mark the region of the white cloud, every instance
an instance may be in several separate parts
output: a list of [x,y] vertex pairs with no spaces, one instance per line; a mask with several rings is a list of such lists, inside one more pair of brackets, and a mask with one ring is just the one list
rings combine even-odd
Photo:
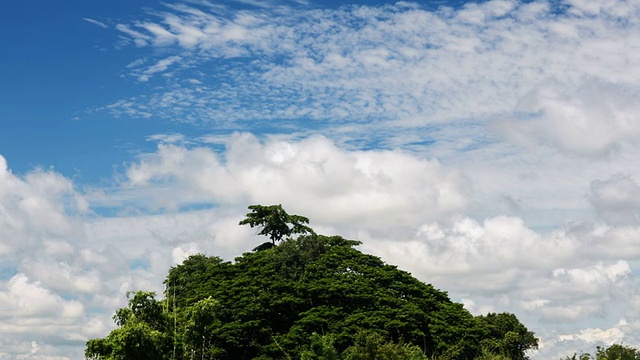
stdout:
[[83,20],[90,23],[105,29],[107,29],[110,27],[104,23],[94,19],[88,18],[83,18]]
[[156,64],[155,64],[147,68],[139,74],[138,79],[139,81],[144,82],[148,81],[152,75],[165,72],[171,66],[182,60],[181,56],[171,56],[158,61]]
[[459,172],[446,169],[436,161],[423,159],[398,151],[344,151],[324,137],[314,137],[295,143],[273,140],[262,143],[249,134],[237,134],[230,138],[224,158],[207,148],[187,148],[170,145],[159,145],[158,152],[144,157],[127,170],[128,186],[134,189],[153,191],[154,204],[149,205],[164,208],[179,208],[186,205],[205,202],[233,204],[246,203],[281,203],[293,210],[308,208],[307,204],[316,204],[308,215],[322,222],[346,223],[363,222],[375,227],[381,216],[394,221],[398,226],[413,223],[418,219],[433,218],[464,209],[471,193],[468,180]]
[[[172,248],[211,237],[206,232],[187,234],[194,237],[179,238],[153,251],[148,250],[161,236],[153,233],[145,220],[138,223],[146,228],[138,232],[147,236],[136,239],[117,232],[126,229],[125,234],[136,234],[127,217],[110,222],[86,211],[86,199],[76,190],[72,181],[53,171],[35,170],[22,176],[15,175],[8,169],[5,159],[0,156],[0,229],[2,269],[0,280],[0,315],[3,320],[0,326],[0,355],[11,359],[18,358],[34,349],[31,343],[35,340],[40,358],[81,358],[84,344],[89,337],[103,336],[113,325],[110,315],[127,301],[123,294],[129,290],[152,290],[162,294],[162,281],[172,263],[171,252]],[[201,229],[207,229],[208,223],[205,214],[195,218]],[[157,223],[172,224],[166,218]],[[100,231],[102,236],[93,236],[94,231]],[[128,251],[137,247],[144,249],[139,251]],[[207,246],[203,246],[204,250],[212,250]]]
[[539,233],[527,228],[520,218],[502,217],[486,219],[483,223],[467,218],[455,218],[449,221],[425,224],[412,236],[389,238],[387,234],[378,234],[364,240],[363,250],[380,255],[385,260],[411,272],[417,277],[449,291],[452,297],[464,302],[475,314],[487,311],[510,311],[516,313],[533,330],[549,342],[559,335],[546,329],[550,327],[568,331],[584,330],[587,319],[617,319],[621,316],[634,317],[627,305],[637,295],[637,285],[630,265],[640,260],[637,252],[630,252],[631,246],[625,236],[621,236],[622,229],[571,226],[548,233]]
[[171,134],[157,134],[149,136],[148,139],[150,141],[156,141],[156,142],[169,144],[184,143],[186,140],[185,136],[181,134],[175,133]]
[[1,302],[5,305],[3,317],[11,316],[12,317],[19,316],[23,319],[22,324],[12,326],[4,323],[0,331],[7,332],[7,329],[21,329],[22,332],[28,331],[30,326],[45,322],[49,325],[55,324],[50,320],[44,320],[47,318],[54,318],[53,321],[78,320],[83,314],[84,309],[81,303],[77,301],[67,301],[45,289],[37,282],[32,282],[23,274],[17,274],[8,281],[4,286],[4,291],[0,293]]
[[21,264],[20,269],[29,275],[40,280],[45,285],[50,289],[77,294],[90,294],[99,292],[101,285],[101,279],[100,274],[95,271],[75,266],[63,261],[53,262],[43,262],[42,259],[24,259]]
[[198,245],[194,243],[190,243],[182,246],[179,246],[173,249],[172,254],[172,259],[174,264],[180,264],[186,259],[189,257],[189,256],[204,252],[200,251]]
[[[579,334],[563,335],[559,336],[560,340],[567,340],[578,339],[583,340],[587,342],[603,342],[609,344],[617,343],[621,343],[623,339],[624,334],[618,326],[613,328],[603,330],[598,328],[591,328],[582,330]],[[627,325],[623,318],[619,325]]]
[[[410,3],[374,7],[358,6],[341,8],[336,10],[280,7],[238,11],[219,9],[213,11],[180,5],[138,24],[123,26],[127,33],[136,30],[131,39],[154,46],[181,45],[175,54],[203,69],[218,69],[198,86],[171,81],[167,89],[110,107],[115,114],[145,116],[149,113],[178,121],[244,125],[246,120],[311,119],[322,122],[328,121],[338,128],[347,123],[343,130],[331,133],[336,139],[347,135],[365,137],[371,132],[370,121],[381,121],[386,128],[398,126],[406,137],[408,128],[472,118],[485,119],[520,110],[541,114],[529,127],[518,123],[513,126],[525,137],[533,136],[568,153],[584,156],[598,156],[613,150],[619,142],[637,138],[637,84],[640,74],[634,65],[640,58],[628,45],[637,42],[639,6],[632,2],[569,2],[555,5],[545,1],[523,3],[497,0],[468,5],[459,10],[446,9],[432,10]],[[566,14],[557,11],[566,4]],[[366,126],[361,126],[363,118],[369,120]],[[243,61],[255,57],[260,61]]]
[[0,155],[0,201],[0,236],[3,240],[1,254],[4,259],[10,259],[16,250],[32,246],[43,239],[53,239],[71,235],[82,236],[73,219],[65,215],[69,213],[82,213],[85,209],[85,202],[81,195],[74,191],[72,182],[57,173],[50,171],[36,170],[29,173],[23,178],[19,178],[6,169],[6,161]]
[[615,150],[621,141],[634,141],[640,138],[640,118],[637,114],[637,105],[640,93],[636,90],[617,85],[593,83],[577,90],[575,94],[569,95],[557,92],[557,87],[540,88],[523,97],[519,102],[517,109],[531,118],[514,121],[507,127],[507,131],[511,131],[511,135],[524,142],[529,142],[539,140],[568,153],[583,156],[605,156]]
[[132,38],[136,46],[144,46],[148,44],[148,43],[151,39],[151,37],[142,33],[138,31],[132,30],[129,26],[121,24],[117,24],[115,28],[120,31],[124,33]]
[[[0,304],[23,304],[33,319],[25,323],[23,313],[7,310],[4,324],[8,343],[3,348],[12,356],[27,353],[34,335],[38,336],[39,354],[50,356],[80,354],[86,338],[105,335],[113,326],[109,317],[115,309],[124,305],[126,291],[143,289],[163,293],[162,281],[168,269],[189,255],[200,251],[230,259],[260,243],[253,230],[238,225],[250,203],[283,203],[289,211],[310,216],[319,229],[345,228],[351,221],[362,228],[382,229],[391,227],[379,223],[390,211],[395,213],[396,227],[400,228],[419,219],[432,218],[464,209],[470,195],[468,179],[457,171],[445,168],[438,162],[399,151],[350,151],[342,149],[326,138],[316,137],[298,141],[271,139],[259,140],[250,134],[237,134],[228,138],[224,154],[205,147],[187,147],[191,142],[178,134],[170,136],[156,135],[149,139],[160,142],[157,152],[141,155],[124,173],[125,182],[114,189],[100,189],[83,194],[77,192],[72,181],[53,171],[36,170],[23,176],[14,176],[2,162],[0,204],[4,212],[0,219],[6,224],[1,231],[16,243],[5,243],[7,264],[14,273],[4,294],[0,285]],[[112,217],[98,216],[102,208],[115,208],[121,212]],[[203,209],[182,212],[178,210],[202,205]],[[37,335],[25,326],[40,325]],[[158,215],[148,215],[148,209],[156,209]],[[311,201],[319,207],[308,208]],[[84,203],[92,204],[88,212]],[[70,349],[61,344],[74,344]],[[84,199],[81,207],[76,199]],[[26,207],[24,199],[31,199]]]

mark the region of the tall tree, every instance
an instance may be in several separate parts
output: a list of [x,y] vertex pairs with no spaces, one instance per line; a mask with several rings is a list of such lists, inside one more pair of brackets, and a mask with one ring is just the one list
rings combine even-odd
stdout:
[[185,310],[187,317],[184,327],[184,344],[185,352],[195,355],[198,359],[207,359],[214,358],[218,351],[216,345],[212,340],[212,335],[214,330],[222,324],[219,319],[219,315],[221,311],[221,306],[220,302],[210,297],[208,297],[197,302]]
[[246,218],[238,223],[241,225],[250,225],[251,228],[256,227],[260,227],[263,229],[257,234],[262,235],[268,235],[274,246],[276,241],[280,241],[285,237],[289,237],[294,234],[314,234],[313,230],[305,224],[309,224],[309,218],[298,215],[289,215],[282,207],[282,205],[272,205],[268,206],[258,205],[251,205],[248,208],[252,211],[246,214]]
[[140,291],[128,293],[129,303],[127,308],[119,309],[113,317],[115,323],[121,327],[112,331],[106,338],[88,340],[84,358],[91,359],[117,360],[124,359],[157,360],[167,359],[171,345],[171,339],[166,331],[167,317],[163,312],[161,303],[155,299],[154,293]]
[[526,355],[527,350],[538,348],[538,340],[534,335],[534,333],[530,331],[517,319],[515,315],[508,313],[490,313],[484,316],[480,316],[476,318],[481,328],[485,333],[483,341],[484,346],[513,360],[525,360],[529,359]]

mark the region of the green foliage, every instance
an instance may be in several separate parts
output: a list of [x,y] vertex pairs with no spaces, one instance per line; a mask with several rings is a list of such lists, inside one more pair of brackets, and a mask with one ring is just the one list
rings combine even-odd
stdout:
[[[252,206],[245,223],[264,227],[262,233],[270,236],[273,242],[270,246],[246,253],[230,262],[200,254],[191,256],[178,266],[171,268],[165,282],[165,302],[156,301],[151,293],[139,292],[129,296],[129,307],[117,311],[113,319],[119,327],[105,338],[89,340],[86,352],[88,358],[103,359],[142,359],[132,355],[135,351],[144,351],[156,359],[284,359],[325,360],[396,359],[469,360],[477,358],[485,360],[526,359],[525,352],[537,346],[537,339],[511,314],[492,314],[475,318],[460,304],[452,302],[446,294],[371,255],[364,254],[355,248],[360,243],[337,236],[329,237],[315,234],[300,223],[309,223],[306,218],[287,215],[279,206],[272,207]],[[291,239],[291,234],[304,232],[308,234]],[[272,210],[277,221],[268,220]],[[276,224],[286,224],[287,230]],[[299,227],[287,225],[298,222]]]
[[382,336],[375,332],[365,331],[360,331],[355,338],[354,345],[348,348],[345,352],[344,360],[428,360],[421,348],[415,345],[396,343],[387,340]]
[[607,348],[597,347],[596,356],[596,360],[640,360],[640,351],[634,348],[629,346],[625,346],[621,344],[614,344]]
[[252,205],[248,207],[251,212],[247,214],[245,219],[239,222],[239,225],[250,225],[251,228],[256,227],[262,228],[258,235],[268,235],[274,245],[277,241],[281,241],[284,237],[288,237],[294,234],[314,234],[313,230],[304,224],[309,224],[309,219],[303,216],[297,215],[290,215],[279,205],[261,206],[263,205]]
[[567,356],[564,360],[634,360],[640,360],[640,351],[633,347],[628,346],[620,344],[614,344],[606,348],[599,346],[596,349],[595,357],[594,357],[588,353],[582,353],[579,355],[575,354],[571,357]]
[[216,355],[219,351],[213,341],[212,334],[221,324],[219,316],[222,310],[221,304],[210,297],[200,300],[185,310],[186,320],[184,323],[184,331],[183,335],[184,351],[191,354],[197,358],[203,358]]
[[310,338],[310,343],[307,349],[302,351],[300,358],[302,360],[337,360],[341,359],[334,345],[335,340],[335,336],[331,334],[322,336],[314,332]]
[[593,359],[591,355],[588,353],[582,353],[579,355],[576,353],[574,353],[571,357],[567,356],[564,360],[591,360]]
[[486,348],[483,348],[481,355],[480,355],[473,360],[511,360],[508,356],[501,354],[497,354]]
[[512,360],[522,360],[529,359],[525,355],[525,351],[529,349],[534,349],[538,347],[538,341],[532,332],[528,331],[526,327],[518,321],[515,315],[506,313],[499,314],[491,313],[484,316],[476,317],[485,334],[483,337],[483,346],[495,353],[501,354]]
[[169,353],[170,339],[166,331],[167,319],[159,302],[155,300],[153,293],[148,292],[127,293],[129,300],[128,307],[117,311],[114,320],[120,327],[111,332],[106,338],[89,340],[85,352],[85,357],[91,359],[118,360],[132,359],[149,360],[159,360],[169,358],[165,355]]

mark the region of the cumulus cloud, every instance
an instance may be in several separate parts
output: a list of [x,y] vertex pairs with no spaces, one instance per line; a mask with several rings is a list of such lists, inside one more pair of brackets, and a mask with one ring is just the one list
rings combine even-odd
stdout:
[[[197,250],[212,252],[214,234],[229,224],[222,215],[216,222],[208,221],[216,216],[211,213],[192,216],[171,222],[172,214],[162,219],[137,221],[135,217],[123,216],[109,219],[98,216],[89,209],[87,198],[75,188],[73,181],[52,170],[36,169],[24,175],[13,174],[9,169],[5,159],[0,156],[0,258],[3,262],[0,277],[0,315],[3,320],[0,329],[0,355],[13,359],[29,353],[37,348],[38,355],[64,359],[82,357],[83,346],[88,338],[102,336],[113,327],[111,316],[114,310],[124,305],[126,291],[143,289],[163,294],[162,281],[173,261],[172,255],[182,249],[183,257]],[[191,233],[173,232],[166,230],[172,224],[180,228],[194,229]],[[225,253],[229,258],[239,252],[233,247]],[[251,237],[249,232],[240,232],[238,238],[243,239]],[[206,245],[193,246],[201,241]]]
[[85,199],[73,189],[73,185],[71,181],[57,173],[52,171],[36,170],[29,173],[23,178],[16,177],[8,170],[5,159],[0,156],[0,237],[4,238],[0,252],[1,256],[5,259],[10,260],[15,251],[32,246],[37,242],[43,239],[54,239],[58,237],[65,237],[72,234],[81,235],[73,219],[65,215],[72,213],[80,214],[87,210],[87,204]]
[[522,113],[524,118],[510,123],[506,128],[509,135],[524,143],[537,141],[574,155],[592,157],[605,156],[616,150],[620,142],[637,140],[640,135],[640,118],[637,114],[636,106],[640,94],[637,90],[618,85],[614,87],[610,84],[589,84],[572,94],[561,93],[557,91],[557,87],[547,87],[536,90],[520,99],[516,109]]
[[[5,310],[3,317],[10,315],[14,316],[17,315],[25,318],[24,324],[16,324],[13,328],[22,332],[30,330],[29,327],[38,324],[45,318],[54,318],[53,321],[61,320],[60,314],[63,319],[77,320],[83,313],[83,305],[77,301],[66,301],[59,296],[51,293],[48,289],[42,288],[38,282],[34,283],[29,280],[24,274],[17,274],[6,283],[4,291],[0,295],[2,303],[8,306]],[[5,332],[9,332],[12,326],[4,323]],[[54,325],[52,321],[49,325]]]
[[425,224],[413,235],[408,234],[403,238],[390,239],[383,234],[373,234],[364,241],[363,249],[378,255],[439,288],[447,289],[453,298],[463,302],[474,314],[499,311],[513,312],[542,338],[542,346],[535,358],[552,358],[582,350],[591,352],[596,345],[609,345],[616,341],[636,345],[637,330],[620,319],[637,319],[637,308],[634,304],[638,289],[632,267],[640,257],[629,242],[639,228],[612,228],[587,224],[575,224],[550,232],[540,232],[529,229],[520,218],[499,216],[479,222],[465,217]]
[[459,172],[442,166],[438,161],[424,159],[398,151],[344,151],[324,137],[313,137],[297,142],[271,140],[263,143],[250,134],[235,134],[229,141],[223,158],[209,148],[189,148],[160,144],[157,152],[146,156],[129,168],[126,174],[128,186],[133,189],[147,189],[154,192],[155,206],[166,208],[175,208],[199,202],[235,204],[240,203],[281,203],[293,211],[307,209],[307,215],[322,222],[343,223],[366,223],[375,228],[381,217],[392,218],[397,225],[414,223],[418,219],[433,218],[464,209],[471,194],[470,184],[467,178]]

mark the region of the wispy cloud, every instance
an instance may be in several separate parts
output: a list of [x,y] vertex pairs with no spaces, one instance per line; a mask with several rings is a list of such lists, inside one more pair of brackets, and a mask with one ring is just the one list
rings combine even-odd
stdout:
[[90,23],[105,29],[107,29],[110,27],[104,23],[94,19],[88,18],[83,18],[83,20]]
[[151,76],[158,73],[166,73],[166,70],[183,59],[179,56],[170,56],[172,57],[165,58],[160,60],[155,64],[147,68],[139,74],[138,79],[139,81],[144,82],[148,81]]
[[[636,83],[640,77],[636,65],[640,57],[629,44],[638,43],[638,7],[629,1],[587,6],[580,2],[567,2],[565,11],[560,13],[553,3],[542,1],[524,3],[496,0],[480,4],[471,3],[458,10],[446,8],[431,10],[409,3],[376,7],[354,6],[333,10],[277,7],[272,9],[209,12],[205,9],[181,5],[138,23],[118,26],[138,44],[163,48],[176,53],[167,59],[189,59],[202,73],[197,87],[170,79],[167,90],[146,95],[138,104],[155,109],[154,115],[179,121],[200,122],[238,122],[249,128],[245,121],[291,119],[358,125],[365,121],[378,121],[412,127],[464,119],[485,119],[523,111],[541,117],[539,130],[545,142],[570,151],[591,153],[607,151],[624,135],[614,130],[601,145],[591,144],[592,149],[578,148],[569,138],[556,133],[555,128],[567,122],[554,110],[549,98],[539,97],[537,105],[530,104],[531,94],[544,94],[547,88],[561,89],[571,104],[588,87],[593,95],[619,85]],[[639,90],[629,85],[625,91],[630,113],[634,112]],[[162,68],[151,66],[137,71],[159,74]],[[609,127],[603,118],[594,118],[592,125]],[[625,116],[624,123],[636,124],[638,118]],[[584,111],[605,112],[598,108]]]

